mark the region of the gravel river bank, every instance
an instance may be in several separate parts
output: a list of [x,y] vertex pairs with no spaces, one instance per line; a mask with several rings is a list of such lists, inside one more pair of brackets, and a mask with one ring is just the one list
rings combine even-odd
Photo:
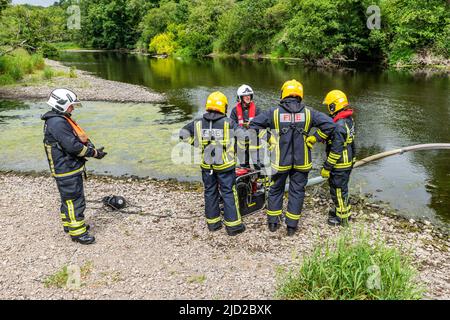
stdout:
[[[270,234],[265,225],[265,215],[261,212],[243,218],[248,227],[245,233],[236,237],[228,237],[224,230],[214,233],[207,232],[204,219],[202,187],[198,184],[179,183],[171,181],[142,180],[91,176],[86,183],[87,210],[86,219],[97,239],[96,245],[84,246],[74,243],[63,232],[58,212],[59,198],[55,183],[49,176],[12,173],[0,173],[0,222],[2,226],[0,252],[3,271],[0,275],[0,299],[267,299],[274,298],[277,270],[294,266],[298,258],[310,253],[317,242],[332,241],[343,229],[326,226],[326,218],[329,205],[327,191],[320,187],[309,188],[299,232],[293,237],[286,237],[284,228]],[[397,247],[411,255],[427,290],[426,297],[433,299],[450,299],[450,242],[447,233],[428,223],[420,223],[393,216],[383,206],[360,199],[353,204],[356,214],[355,227],[363,227],[385,240],[388,245]],[[68,265],[82,266],[82,287],[76,290],[45,285],[46,279]],[[115,213],[104,210],[96,200],[111,194],[123,195],[133,204],[139,205],[140,214]]]

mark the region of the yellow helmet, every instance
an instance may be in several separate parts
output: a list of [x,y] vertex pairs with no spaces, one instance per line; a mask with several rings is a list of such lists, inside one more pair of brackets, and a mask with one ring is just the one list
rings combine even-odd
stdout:
[[217,91],[210,94],[207,99],[206,105],[205,107],[207,111],[214,111],[226,114],[227,110],[228,102],[227,97],[222,93],[218,91]]
[[293,79],[293,80],[286,81],[283,85],[281,91],[281,99],[283,99],[290,96],[295,96],[299,97],[303,99],[303,85],[299,82],[297,80]]
[[339,90],[331,90],[326,96],[322,104],[326,104],[330,115],[332,115],[343,109],[349,105],[347,97],[344,92],[343,92]]

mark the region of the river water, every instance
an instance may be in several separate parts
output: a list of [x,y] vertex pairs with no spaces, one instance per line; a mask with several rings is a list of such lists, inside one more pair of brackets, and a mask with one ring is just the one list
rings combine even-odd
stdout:
[[[87,102],[74,116],[89,133],[96,143],[106,146],[110,154],[102,162],[90,160],[87,167],[95,173],[119,175],[124,174],[186,180],[199,180],[198,165],[173,164],[170,153],[176,144],[177,130],[192,118],[201,114],[208,93],[219,89],[226,94],[231,104],[235,101],[235,93],[238,86],[244,83],[251,85],[255,91],[255,104],[264,109],[277,103],[282,82],[294,78],[302,82],[305,90],[305,102],[312,107],[324,112],[325,108],[321,103],[327,91],[338,88],[346,92],[355,111],[358,154],[359,159],[379,152],[421,143],[450,142],[450,89],[448,76],[412,75],[406,72],[363,70],[330,71],[304,67],[300,63],[289,61],[261,61],[241,59],[212,59],[202,60],[156,59],[143,56],[114,53],[64,53],[60,58],[62,62],[93,73],[106,79],[143,85],[168,95],[169,103],[160,105],[154,104]],[[372,193],[375,199],[388,202],[401,213],[413,218],[421,217],[450,226],[450,150],[409,153],[388,158],[355,170],[351,182],[352,192]],[[48,170],[42,144],[42,122],[38,117],[47,110],[45,102],[21,102],[1,101],[0,106],[0,127],[2,156],[0,170]],[[324,158],[322,145],[314,149],[314,170],[310,176],[316,176]]]

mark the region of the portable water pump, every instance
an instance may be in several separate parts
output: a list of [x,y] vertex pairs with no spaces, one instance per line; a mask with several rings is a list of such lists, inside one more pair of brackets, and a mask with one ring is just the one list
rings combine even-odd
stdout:
[[265,177],[262,176],[260,171],[257,171],[245,168],[236,168],[236,188],[238,196],[240,213],[242,217],[243,216],[253,213],[264,208],[265,204],[266,196],[266,188]]

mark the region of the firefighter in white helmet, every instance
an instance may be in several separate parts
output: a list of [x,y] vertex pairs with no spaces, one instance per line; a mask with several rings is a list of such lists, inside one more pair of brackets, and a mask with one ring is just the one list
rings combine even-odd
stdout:
[[[230,118],[242,128],[247,129],[251,121],[260,113],[260,109],[256,107],[256,105],[253,99],[254,95],[254,91],[249,85],[243,84],[237,89],[237,102],[235,106],[231,111]],[[261,147],[260,139],[258,130],[252,140],[250,133],[247,136],[237,141],[237,153],[239,162],[241,167],[250,167],[250,158],[252,161],[256,168],[259,169],[260,164],[258,151]]]
[[83,181],[83,175],[85,172],[85,163],[87,157],[93,157],[101,160],[107,153],[103,151],[103,148],[96,149],[89,139],[87,134],[71,117],[74,108],[81,105],[81,103],[73,91],[66,89],[55,89],[50,94],[47,103],[52,109],[43,115],[41,119],[45,121],[44,130],[44,145],[51,173],[55,179],[61,198],[61,208],[60,212],[65,232],[69,234],[73,241],[83,244],[90,244],[95,242],[95,238],[88,233],[89,226],[85,224],[84,217],[85,203]]

